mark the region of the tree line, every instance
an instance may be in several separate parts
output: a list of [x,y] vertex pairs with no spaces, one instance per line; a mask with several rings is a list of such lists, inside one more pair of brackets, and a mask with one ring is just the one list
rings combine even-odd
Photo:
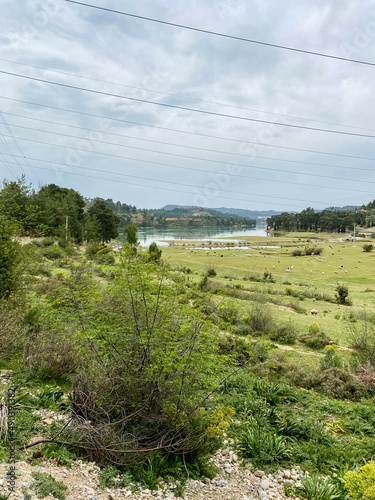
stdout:
[[4,230],[11,225],[17,228],[18,234],[25,236],[52,236],[65,241],[74,240],[77,244],[86,241],[100,241],[104,243],[118,236],[118,230],[120,219],[107,205],[104,200],[96,199],[92,202],[87,203],[82,195],[73,189],[64,188],[53,184],[45,185],[37,192],[26,184],[25,177],[14,181],[4,180],[0,195],[0,224]]
[[333,232],[344,233],[353,229],[354,225],[359,225],[363,227],[371,227],[375,222],[375,200],[367,205],[363,205],[360,210],[350,209],[327,209],[316,212],[313,208],[309,207],[298,213],[290,213],[286,212],[267,218],[267,229],[278,231],[282,230],[287,231],[310,231]]

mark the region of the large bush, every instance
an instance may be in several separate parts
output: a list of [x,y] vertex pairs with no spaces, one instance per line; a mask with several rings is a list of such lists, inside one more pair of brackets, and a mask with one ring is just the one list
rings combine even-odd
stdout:
[[[223,368],[215,355],[211,337],[205,329],[206,318],[188,304],[178,303],[181,289],[185,287],[183,278],[172,275],[161,265],[145,263],[130,250],[121,253],[115,279],[107,286],[102,288],[96,283],[67,286],[66,292],[59,290],[59,308],[69,313],[71,329],[75,323],[83,352],[80,368],[73,380],[71,403],[75,416],[75,445],[91,450],[88,457],[102,464],[131,464],[157,452],[185,453],[188,460],[193,453],[208,453],[219,445],[222,434],[230,419],[231,410],[213,409],[204,404],[209,393],[218,382]],[[72,435],[72,428],[65,439]]]

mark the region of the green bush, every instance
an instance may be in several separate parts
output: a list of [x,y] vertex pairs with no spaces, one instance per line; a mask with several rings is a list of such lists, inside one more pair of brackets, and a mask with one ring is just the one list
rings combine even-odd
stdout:
[[253,332],[258,332],[271,333],[274,329],[274,324],[271,311],[268,305],[258,302],[254,302],[248,318],[243,322],[248,324]]
[[288,323],[284,325],[277,328],[277,330],[270,335],[271,340],[278,342],[282,344],[295,344],[297,336],[296,328],[292,322],[293,321],[289,321]]
[[54,244],[44,248],[43,247],[42,254],[46,259],[51,260],[55,260],[62,259],[64,256],[64,252],[60,246]]
[[323,332],[319,332],[315,333],[310,332],[299,336],[298,339],[300,342],[313,349],[322,349],[327,345],[329,345],[332,341],[333,340],[329,337]]
[[323,252],[323,248],[313,247],[306,247],[305,250],[305,255],[319,255]]
[[351,302],[348,298],[349,291],[348,290],[348,286],[344,284],[340,283],[339,283],[336,288],[336,301],[338,304],[349,305],[351,304]]
[[254,354],[251,346],[247,340],[232,336],[233,335],[229,335],[219,339],[218,344],[218,354],[229,356],[233,363],[242,366],[246,365],[253,358]]
[[99,242],[93,241],[94,242],[89,242],[86,247],[85,254],[88,259],[92,260],[96,254],[98,252],[103,248],[100,244]]
[[374,245],[372,244],[364,244],[363,247],[363,252],[370,252],[374,249]]
[[343,363],[342,359],[335,351],[337,347],[336,345],[327,345],[325,348],[325,353],[324,358],[321,359],[320,364],[320,369],[323,371],[332,368],[337,368],[342,369],[343,367]]
[[211,267],[212,268],[208,268],[206,274],[209,277],[215,277],[217,274],[215,269]]
[[239,319],[239,313],[237,308],[233,305],[225,305],[220,307],[218,313],[220,318],[231,325],[234,325],[238,323]]
[[292,253],[293,256],[300,256],[304,255],[302,250],[298,249],[295,249]]
[[345,371],[339,368],[334,367],[322,371],[320,375],[319,387],[321,391],[325,393],[325,394],[334,398],[356,400],[358,400],[369,395],[366,387],[362,382],[352,375]]
[[363,466],[357,471],[348,471],[344,476],[344,486],[349,494],[349,498],[353,499],[370,500],[375,500],[375,461],[371,461]]

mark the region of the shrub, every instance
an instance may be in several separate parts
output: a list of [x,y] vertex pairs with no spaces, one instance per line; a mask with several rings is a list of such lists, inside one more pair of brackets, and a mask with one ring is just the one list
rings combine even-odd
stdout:
[[86,247],[85,254],[88,259],[92,260],[97,252],[99,252],[101,249],[102,248],[99,242],[89,242]]
[[349,492],[349,497],[354,499],[369,500],[375,500],[375,461],[371,461],[363,466],[357,471],[351,471],[347,472],[344,476],[344,488]]
[[0,344],[0,360],[10,355],[20,351],[22,347],[24,336],[24,328],[21,317],[21,311],[17,304],[13,301],[0,300],[0,323],[1,327]]
[[375,328],[373,324],[366,318],[364,322],[363,326],[356,327],[355,325],[350,325],[351,335],[351,347],[356,350],[355,357],[358,363],[364,365],[368,364],[374,368],[375,368]]
[[298,340],[303,343],[309,347],[313,349],[322,349],[327,345],[329,345],[332,341],[332,339],[322,332],[319,332],[315,333],[307,333],[302,335],[298,337]]
[[364,244],[363,247],[363,252],[370,252],[374,249],[374,245],[372,244]]
[[348,290],[348,286],[344,284],[339,283],[336,288],[336,293],[337,291],[336,297],[336,301],[338,304],[349,305],[351,304],[351,302],[348,298],[349,291]]
[[253,358],[254,354],[251,346],[247,340],[229,335],[219,339],[218,346],[218,353],[220,354],[229,356],[232,361],[239,366],[243,366],[249,363],[249,361]]
[[51,237],[46,237],[39,241],[37,244],[43,248],[45,248],[51,246],[55,244],[55,238]]
[[79,443],[89,450],[90,458],[99,464],[111,465],[115,463],[124,467],[141,462],[161,452],[193,456],[208,454],[217,449],[222,443],[222,430],[217,427],[215,435],[211,434],[215,410],[212,406],[201,407],[220,380],[224,366],[213,354],[212,337],[206,330],[205,318],[198,309],[178,303],[180,288],[186,284],[182,276],[171,275],[167,267],[141,261],[131,250],[123,249],[117,270],[121,273],[113,282],[98,287],[92,281],[92,291],[84,287],[60,302],[58,311],[65,317],[75,315],[77,332],[85,349],[79,372],[73,379],[73,388],[70,394],[72,410],[77,417],[72,428],[64,430],[60,437],[74,445],[79,435]]
[[274,328],[274,324],[271,311],[269,307],[265,304],[258,302],[254,302],[248,318],[244,322],[248,324],[253,332],[258,332],[271,333]]
[[64,251],[57,245],[53,244],[44,248],[42,251],[42,255],[49,260],[55,260],[62,259],[64,255]]
[[155,242],[152,242],[149,247],[148,251],[149,255],[149,259],[154,262],[160,262],[162,251]]
[[56,378],[73,373],[80,364],[82,357],[78,344],[74,339],[74,334],[67,331],[63,332],[57,330],[43,329],[29,336],[24,348],[23,359],[26,369],[33,374],[43,378]]
[[321,359],[320,364],[320,369],[323,371],[332,368],[339,368],[339,369],[343,368],[343,363],[342,358],[334,351],[338,348],[337,347],[336,345],[326,345],[325,348],[325,355],[323,359]]
[[320,327],[318,323],[314,322],[312,322],[308,327],[309,333],[314,334],[318,333],[320,331]]
[[306,247],[305,250],[305,255],[319,255],[323,252],[323,248],[313,247]]
[[105,247],[100,250],[93,256],[93,260],[98,264],[103,265],[114,265],[115,263],[115,258],[113,253],[111,247]]
[[213,268],[208,268],[206,274],[209,277],[215,277],[217,274],[215,269]]
[[358,400],[369,394],[364,384],[346,371],[336,368],[331,368],[321,372],[320,379],[320,390],[331,397],[342,399]]
[[271,340],[278,342],[282,344],[294,344],[296,340],[297,336],[297,334],[296,329],[294,325],[290,320],[288,323],[280,327],[274,332],[270,335]]
[[301,256],[303,255],[303,251],[299,249],[297,249],[293,251],[292,254],[294,256]]
[[238,323],[239,319],[239,315],[238,310],[235,306],[231,305],[225,305],[220,307],[218,313],[220,318],[231,325],[234,325]]
[[38,472],[32,472],[32,476],[35,482],[31,486],[35,491],[38,498],[43,498],[50,495],[59,500],[65,500],[65,494],[62,492],[68,488],[64,483],[56,481],[53,476],[49,474]]

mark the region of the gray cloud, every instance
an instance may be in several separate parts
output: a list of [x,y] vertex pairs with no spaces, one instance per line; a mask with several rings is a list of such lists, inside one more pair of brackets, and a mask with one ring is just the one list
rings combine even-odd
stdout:
[[[25,172],[34,185],[52,182],[79,190],[83,195],[108,197],[143,207],[160,207],[167,203],[193,204],[200,201],[209,206],[235,206],[252,209],[298,209],[310,204],[318,209],[330,205],[360,204],[374,198],[375,177],[369,161],[271,147],[277,146],[329,152],[335,154],[375,158],[374,139],[303,130],[203,114],[59,87],[0,74],[1,96],[76,111],[80,114],[0,98],[0,108],[25,156],[43,161],[15,157],[17,148],[5,125],[1,125],[0,160],[1,176],[8,178]],[[2,70],[138,99],[275,122],[374,135],[372,103],[374,99],[373,78],[375,68],[216,37],[86,8],[59,0],[9,2],[4,0],[3,15],[0,20],[0,66]],[[150,1],[135,4],[127,0],[99,0],[97,5],[243,37],[375,62],[375,2],[300,1],[191,0],[186,2]],[[104,116],[124,121],[106,120],[89,114]],[[82,127],[99,131],[91,132],[72,127]],[[299,162],[319,163],[324,165],[307,165]],[[97,141],[118,143],[110,146]],[[31,118],[58,123],[37,122]],[[269,145],[257,146],[247,141]],[[222,137],[217,139],[196,134]]]

